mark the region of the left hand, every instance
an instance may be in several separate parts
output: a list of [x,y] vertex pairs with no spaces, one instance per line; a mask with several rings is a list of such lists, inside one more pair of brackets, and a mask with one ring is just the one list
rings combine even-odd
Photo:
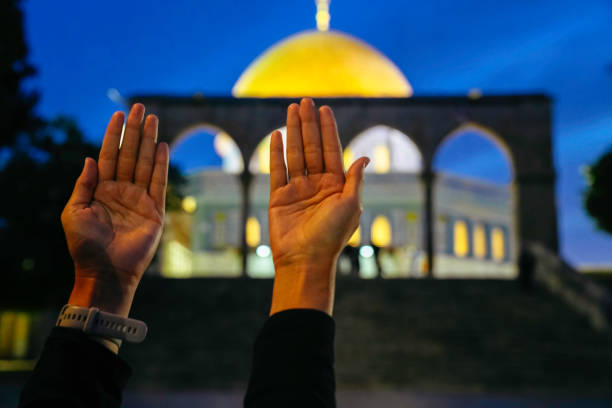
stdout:
[[119,149],[124,116],[122,112],[116,112],[110,120],[97,163],[92,159],[87,158],[81,175],[77,181],[72,195],[61,216],[69,250],[75,264],[75,284],[69,300],[70,304],[88,307],[94,306],[109,312],[127,316],[137,287],[144,272],[150,263],[160,240],[164,217],[169,157],[168,145],[164,143],[157,144],[158,119],[153,115],[148,116],[141,131],[145,110],[142,104],[135,104],[129,114],[123,140]]

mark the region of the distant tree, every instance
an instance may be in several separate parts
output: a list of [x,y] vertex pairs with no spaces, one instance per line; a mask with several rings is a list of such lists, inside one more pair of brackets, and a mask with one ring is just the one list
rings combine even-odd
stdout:
[[23,80],[34,75],[36,71],[27,60],[28,49],[25,41],[23,29],[23,15],[20,5],[20,0],[2,0],[0,4],[0,108],[0,147],[13,144],[20,135],[31,135],[42,123],[32,111],[38,99],[38,94],[33,91],[26,91],[23,86]]
[[[68,199],[87,156],[97,159],[99,147],[87,141],[73,119],[65,117],[59,117],[49,122],[32,113],[39,95],[23,91],[23,81],[34,74],[35,70],[27,61],[27,48],[23,34],[22,13],[19,0],[2,0],[0,4],[0,225],[0,304],[34,306],[55,293],[68,293],[73,281],[73,266],[67,250],[60,220],[60,214]],[[178,169],[171,166],[167,203],[168,209],[179,209],[182,198],[180,187],[185,181]],[[13,288],[29,288],[26,294]]]
[[15,147],[9,161],[0,170],[0,183],[2,194],[0,204],[0,263],[3,267],[2,282],[18,284],[30,281],[46,291],[69,287],[72,281],[73,271],[72,263],[68,255],[59,216],[72,191],[76,179],[80,173],[86,156],[97,158],[98,147],[85,141],[82,134],[72,120],[65,118],[58,118],[39,131],[37,146],[27,145]]
[[601,157],[591,166],[587,169],[587,176],[588,186],[584,195],[584,204],[588,213],[596,222],[598,228],[612,234],[612,149]]

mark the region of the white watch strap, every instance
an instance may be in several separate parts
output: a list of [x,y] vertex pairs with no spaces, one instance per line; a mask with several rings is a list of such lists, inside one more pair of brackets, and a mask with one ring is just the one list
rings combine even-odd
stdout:
[[146,336],[148,330],[147,326],[143,321],[132,319],[101,311],[96,308],[88,308],[70,305],[65,305],[62,309],[58,317],[56,325],[60,327],[65,327],[82,330],[83,332],[97,336],[125,340],[129,342],[138,343],[142,342]]

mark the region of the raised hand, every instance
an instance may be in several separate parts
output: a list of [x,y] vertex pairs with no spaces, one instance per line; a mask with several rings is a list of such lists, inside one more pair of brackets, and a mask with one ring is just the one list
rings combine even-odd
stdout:
[[116,112],[110,119],[97,163],[91,158],[86,159],[83,171],[77,181],[72,195],[62,213],[61,218],[69,249],[75,265],[75,284],[69,300],[70,304],[89,307],[94,306],[106,311],[127,316],[137,287],[144,272],[150,263],[159,242],[163,224],[169,157],[169,149],[166,143],[157,144],[158,118],[149,114],[143,124],[145,109],[142,104],[134,104],[128,118],[122,143],[121,138],[124,116],[123,112]]
[[365,156],[356,160],[345,175],[342,159],[342,150],[332,110],[326,106],[320,107],[318,116],[311,98],[303,98],[299,106],[295,103],[289,106],[287,114],[287,167],[284,158],[282,137],[279,131],[272,133],[270,152],[270,190],[269,213],[270,239],[276,273],[271,314],[287,309],[304,308],[321,310],[332,315],[335,284],[335,268],[337,257],[358,225],[361,212],[361,187],[363,179],[363,171],[369,160]]

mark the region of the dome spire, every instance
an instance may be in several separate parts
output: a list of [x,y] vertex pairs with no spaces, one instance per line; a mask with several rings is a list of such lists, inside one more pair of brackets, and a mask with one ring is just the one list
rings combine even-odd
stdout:
[[319,31],[324,32],[329,30],[330,15],[329,10],[329,4],[331,0],[315,0],[317,8],[316,18],[317,28]]

